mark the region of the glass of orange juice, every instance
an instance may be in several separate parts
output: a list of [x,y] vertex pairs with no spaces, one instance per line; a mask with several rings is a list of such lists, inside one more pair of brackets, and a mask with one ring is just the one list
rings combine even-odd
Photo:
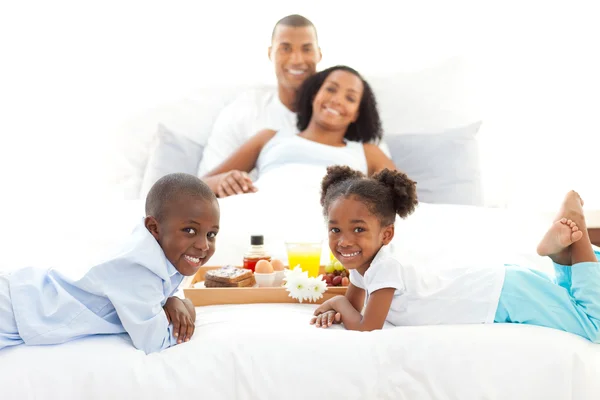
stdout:
[[316,277],[319,275],[320,265],[322,246],[322,242],[286,242],[287,254],[288,256],[289,268],[292,269],[299,265],[303,271],[307,272],[309,277]]

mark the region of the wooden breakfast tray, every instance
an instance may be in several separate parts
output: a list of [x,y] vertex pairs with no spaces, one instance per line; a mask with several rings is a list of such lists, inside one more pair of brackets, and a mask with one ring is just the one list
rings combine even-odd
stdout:
[[[204,275],[208,270],[221,268],[219,267],[209,267],[205,266],[200,268],[193,278],[188,286],[183,289],[185,297],[191,300],[195,306],[234,304],[275,303],[299,303],[298,300],[289,297],[289,293],[284,287],[253,287],[231,288],[208,288],[204,287],[198,288],[193,287],[195,284],[204,280]],[[328,287],[322,298],[314,303],[310,302],[307,304],[320,304],[329,299],[335,296],[345,294],[347,287],[343,286],[336,287]],[[324,273],[324,268],[322,265],[320,273]]]

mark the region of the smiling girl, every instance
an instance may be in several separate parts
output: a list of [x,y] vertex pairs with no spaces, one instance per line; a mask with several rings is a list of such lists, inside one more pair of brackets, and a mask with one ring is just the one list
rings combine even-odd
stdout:
[[394,235],[394,225],[397,215],[404,218],[413,212],[418,202],[414,182],[401,172],[384,170],[367,179],[362,173],[346,167],[330,167],[322,183],[321,205],[328,224],[330,250],[349,272],[350,284],[345,295],[332,298],[317,308],[311,323],[324,328],[340,322],[349,330],[369,331],[382,328],[385,322],[398,326],[453,324],[518,323],[548,327],[576,334],[596,343],[600,343],[600,272],[599,253],[594,251],[588,235],[582,207],[584,203],[575,191],[568,192],[557,217],[539,243],[537,251],[540,256],[547,256],[554,262],[555,278],[538,271],[514,265],[491,267],[479,266],[445,269],[439,272],[401,263],[388,246]]

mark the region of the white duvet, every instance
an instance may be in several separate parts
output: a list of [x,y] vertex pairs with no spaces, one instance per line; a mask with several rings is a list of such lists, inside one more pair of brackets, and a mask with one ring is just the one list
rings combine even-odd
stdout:
[[210,399],[510,399],[544,400],[597,399],[600,392],[600,347],[573,335],[550,329],[513,325],[407,327],[391,328],[369,333],[349,332],[338,326],[327,330],[313,328],[308,323],[313,307],[309,305],[240,305],[199,308],[196,332],[191,342],[148,356],[133,348],[126,336],[92,337],[58,346],[22,347],[4,350],[0,356],[0,386],[3,399],[178,399],[187,398]]
[[[314,305],[262,305],[199,307],[196,332],[191,342],[148,357],[133,347],[126,336],[93,337],[58,346],[36,347],[21,346],[0,352],[0,399],[112,399],[125,398],[290,399],[435,399],[600,399],[600,347],[573,335],[551,329],[516,325],[400,327],[367,333],[350,332],[338,327],[324,331],[307,325]],[[394,248],[403,261],[427,268],[486,262],[516,262],[549,271],[550,262],[535,255],[535,244],[549,223],[548,217],[475,207],[422,204],[413,216],[397,224]],[[81,274],[90,263],[121,240],[143,214],[142,202],[88,203],[36,211],[12,221],[2,232],[3,253],[0,270],[8,270],[25,265],[53,265],[70,274]],[[273,252],[283,256],[283,240],[324,236],[325,231],[316,193],[294,193],[281,200],[267,190],[251,195],[221,199],[221,230],[217,239],[218,249],[210,264],[239,263],[252,233],[263,233]]]

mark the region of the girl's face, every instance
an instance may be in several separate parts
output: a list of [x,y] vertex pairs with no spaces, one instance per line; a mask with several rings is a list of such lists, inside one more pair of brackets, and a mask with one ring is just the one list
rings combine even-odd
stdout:
[[313,101],[313,116],[319,124],[333,130],[345,129],[353,122],[357,121],[359,108],[363,93],[364,88],[362,79],[352,73],[342,70],[336,70],[330,73],[317,93]]
[[219,228],[220,212],[217,202],[186,196],[181,197],[169,204],[164,220],[159,222],[153,217],[146,217],[146,227],[159,243],[167,258],[182,275],[189,276],[193,275],[198,271],[199,267],[205,264],[215,252],[216,238]]
[[345,198],[341,196],[331,204],[328,211],[329,246],[333,254],[343,265],[347,269],[357,269],[359,273],[364,274],[373,259],[381,247],[387,244],[392,240],[394,233],[394,224],[382,227],[378,217],[371,213],[363,201],[355,196]]

